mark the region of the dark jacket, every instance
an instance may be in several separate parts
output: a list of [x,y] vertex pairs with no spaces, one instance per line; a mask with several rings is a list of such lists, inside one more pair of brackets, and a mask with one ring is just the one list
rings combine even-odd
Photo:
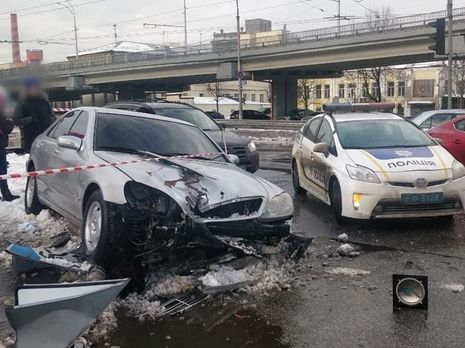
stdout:
[[4,114],[0,110],[0,148],[6,148],[8,145],[8,137],[11,132],[12,132],[14,125],[13,126],[13,121],[10,120],[5,118]]
[[19,108],[18,113],[19,114],[15,121],[15,124],[21,127],[24,139],[25,152],[29,152],[34,139],[43,132],[54,122],[55,118],[50,104],[46,97],[42,95],[36,96],[29,96],[24,99]]

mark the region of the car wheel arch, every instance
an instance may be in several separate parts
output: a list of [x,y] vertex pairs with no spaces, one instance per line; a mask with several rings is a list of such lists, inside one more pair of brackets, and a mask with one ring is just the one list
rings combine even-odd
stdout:
[[82,214],[82,218],[84,218],[84,214],[89,197],[96,191],[99,190],[101,191],[101,189],[98,184],[94,183],[90,183],[87,187],[83,197],[81,210]]

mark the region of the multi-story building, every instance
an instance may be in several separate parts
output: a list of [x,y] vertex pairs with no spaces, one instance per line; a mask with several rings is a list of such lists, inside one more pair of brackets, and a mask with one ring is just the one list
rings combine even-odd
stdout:
[[[344,73],[343,77],[311,80],[308,84],[310,89],[308,105],[311,110],[321,110],[323,105],[332,102],[335,97],[341,102],[360,102],[381,101],[395,104],[397,112],[410,116],[414,116],[426,110],[441,108],[443,103],[443,96],[448,92],[444,90],[447,84],[444,80],[444,71],[445,67],[443,62],[434,62],[381,68],[379,75],[380,79],[379,86],[372,77],[371,71],[348,71]],[[299,102],[300,106],[304,104],[302,98]]]

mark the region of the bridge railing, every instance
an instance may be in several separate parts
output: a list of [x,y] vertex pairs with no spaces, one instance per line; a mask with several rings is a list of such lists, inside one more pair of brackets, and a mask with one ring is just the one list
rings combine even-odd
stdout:
[[[284,45],[304,43],[311,41],[333,39],[382,32],[401,30],[409,28],[425,26],[436,19],[446,17],[446,11],[435,12],[398,17],[376,19],[371,21],[344,25],[337,27],[330,27],[297,32],[274,31],[267,35],[246,40],[241,38],[241,48],[245,50]],[[196,56],[206,54],[215,54],[219,55],[231,53],[237,50],[237,41],[233,40],[213,41],[209,44],[195,45],[186,47],[168,48],[141,53],[111,52],[105,55],[86,55],[80,56],[78,61],[67,61],[44,64],[36,67],[28,67],[0,70],[0,77],[15,76],[26,73],[33,73],[36,68],[42,72],[65,71],[94,66],[116,64],[126,64],[131,62],[152,61],[174,57],[181,57]],[[454,20],[465,20],[465,8],[456,8],[454,12]]]

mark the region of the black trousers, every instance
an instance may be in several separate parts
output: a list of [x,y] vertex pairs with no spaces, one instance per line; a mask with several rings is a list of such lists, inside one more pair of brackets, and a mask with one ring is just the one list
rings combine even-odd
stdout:
[[[3,175],[7,174],[7,163],[6,152],[5,148],[0,148],[0,175]],[[3,197],[7,196],[11,194],[6,180],[2,180],[1,182],[0,180],[0,190],[2,197]]]

